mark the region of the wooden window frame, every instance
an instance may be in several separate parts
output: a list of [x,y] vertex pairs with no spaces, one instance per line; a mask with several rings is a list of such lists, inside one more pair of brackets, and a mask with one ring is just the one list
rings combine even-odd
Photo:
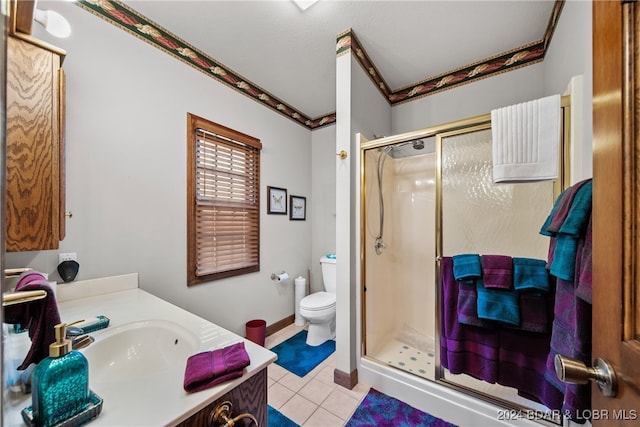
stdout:
[[[260,267],[260,153],[262,146],[260,140],[189,113],[187,117],[187,279],[188,286],[259,271]],[[243,233],[243,239],[248,237],[246,247],[242,249],[250,261],[245,265],[224,265],[220,266],[209,258],[209,263],[202,261],[202,255],[199,249],[205,243],[213,252],[225,245],[211,244],[211,240],[203,238],[203,232],[220,233],[214,227],[217,221],[211,219],[216,214],[207,213],[208,219],[202,219],[205,208],[218,208],[223,207],[242,212],[251,219],[242,222],[247,224],[248,233]],[[240,169],[240,175],[236,175],[237,170],[230,169],[236,177],[249,177],[251,185],[240,191],[240,195],[244,197],[241,201],[203,195],[203,184],[198,184],[198,178],[207,170],[206,176],[212,176],[216,184],[212,193],[218,194],[218,178],[224,175],[228,177],[231,173],[220,173],[209,165],[208,169],[205,164],[207,161],[198,156],[198,146],[204,142],[203,136],[211,147],[221,147],[250,157],[253,162],[245,176]],[[233,259],[237,262],[241,258],[234,255]],[[219,269],[211,273],[210,269]]]

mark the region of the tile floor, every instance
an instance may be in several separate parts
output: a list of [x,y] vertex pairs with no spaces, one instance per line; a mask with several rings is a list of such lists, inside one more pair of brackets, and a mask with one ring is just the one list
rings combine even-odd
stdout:
[[[296,423],[303,427],[343,427],[369,390],[369,386],[359,383],[351,390],[339,386],[333,382],[335,363],[335,352],[302,379],[273,362],[268,368],[268,379],[267,388],[268,404]],[[304,328],[300,326],[290,325],[266,338],[265,347],[270,348],[286,340]]]

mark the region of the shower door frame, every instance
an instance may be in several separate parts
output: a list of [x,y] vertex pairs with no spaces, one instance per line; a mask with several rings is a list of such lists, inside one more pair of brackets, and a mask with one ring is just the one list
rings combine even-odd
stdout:
[[[361,342],[360,353],[362,358],[388,368],[399,369],[367,355],[367,337],[366,318],[367,314],[366,291],[366,258],[365,254],[367,217],[366,206],[366,163],[365,151],[419,139],[435,138],[436,156],[435,249],[435,269],[434,282],[436,303],[435,308],[434,344],[436,366],[433,380],[416,375],[416,377],[439,384],[509,410],[520,411],[527,411],[529,408],[450,381],[444,378],[444,371],[440,362],[440,330],[441,326],[440,313],[440,261],[443,253],[442,222],[442,139],[467,133],[491,129],[491,113],[480,115],[414,131],[368,141],[363,139],[360,144],[360,254],[360,299],[362,307],[360,319],[361,325]],[[558,163],[558,178],[554,183],[554,199],[570,185],[571,125],[571,95],[563,95],[561,99],[561,130]],[[538,420],[546,424],[557,426],[557,422]]]

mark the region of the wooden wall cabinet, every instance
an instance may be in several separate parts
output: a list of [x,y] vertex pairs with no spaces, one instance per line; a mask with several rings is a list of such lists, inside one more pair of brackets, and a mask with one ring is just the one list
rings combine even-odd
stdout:
[[61,65],[64,55],[55,50],[21,37],[8,36],[7,40],[6,113],[6,232],[5,240],[7,252],[56,249],[65,235],[64,176],[64,113],[65,109],[64,74]]

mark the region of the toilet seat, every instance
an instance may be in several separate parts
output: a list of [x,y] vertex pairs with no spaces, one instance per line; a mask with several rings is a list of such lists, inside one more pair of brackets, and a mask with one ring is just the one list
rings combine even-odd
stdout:
[[325,310],[334,307],[336,303],[336,295],[326,292],[317,292],[309,295],[303,298],[300,302],[300,308],[309,311],[316,311]]

